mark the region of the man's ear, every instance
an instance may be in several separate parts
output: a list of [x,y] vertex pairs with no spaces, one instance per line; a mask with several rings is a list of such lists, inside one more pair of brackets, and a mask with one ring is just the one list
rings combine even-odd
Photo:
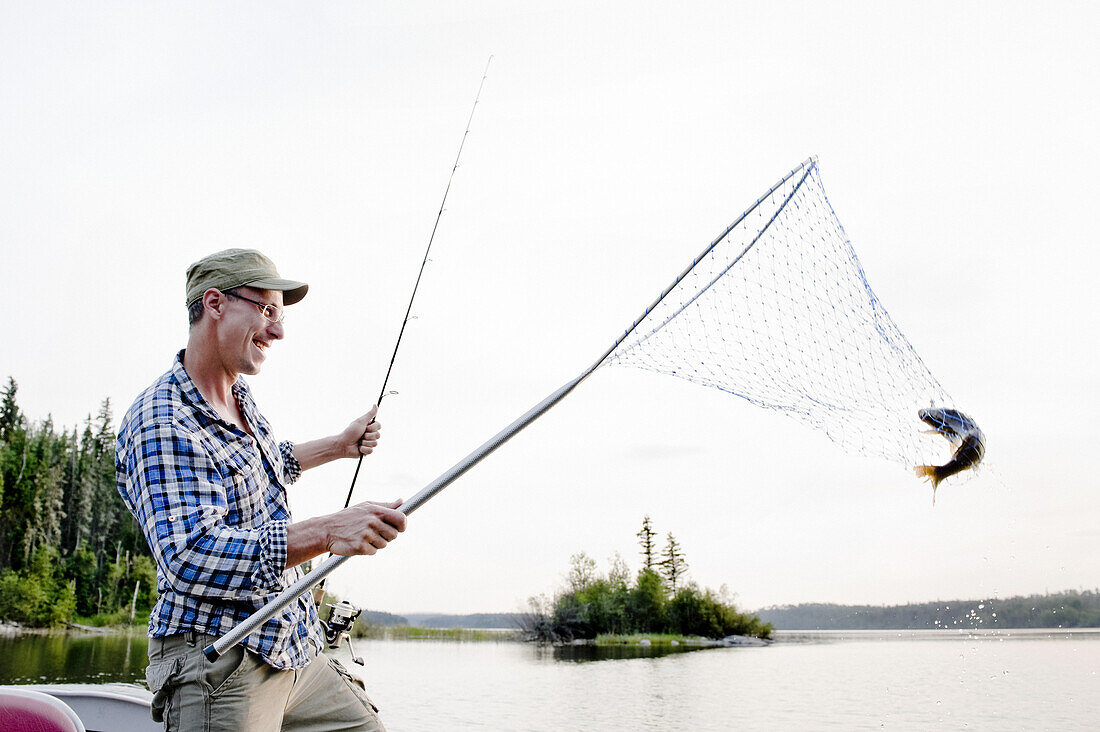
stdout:
[[228,300],[224,293],[216,289],[212,288],[205,291],[202,298],[203,305],[205,313],[214,320],[219,320],[222,316]]

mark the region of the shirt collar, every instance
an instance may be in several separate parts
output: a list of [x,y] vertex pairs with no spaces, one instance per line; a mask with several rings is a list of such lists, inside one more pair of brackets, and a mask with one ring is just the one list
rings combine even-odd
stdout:
[[[213,419],[224,421],[202,395],[183,365],[185,349],[181,349],[176,355],[171,372],[173,380],[179,385],[183,400]],[[249,389],[246,382],[239,375],[232,387],[232,391],[242,409],[242,413],[248,412],[245,417],[250,423],[255,424],[255,420],[249,408],[251,402]]]

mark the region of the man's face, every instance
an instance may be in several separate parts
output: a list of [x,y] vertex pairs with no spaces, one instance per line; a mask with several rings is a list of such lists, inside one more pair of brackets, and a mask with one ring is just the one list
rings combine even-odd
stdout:
[[219,332],[219,345],[226,365],[235,372],[252,375],[259,373],[260,367],[266,358],[267,349],[276,341],[284,337],[283,323],[269,321],[261,311],[261,307],[242,298],[248,298],[264,305],[272,305],[282,309],[283,292],[275,290],[261,290],[245,287],[239,289],[240,297],[228,296]]

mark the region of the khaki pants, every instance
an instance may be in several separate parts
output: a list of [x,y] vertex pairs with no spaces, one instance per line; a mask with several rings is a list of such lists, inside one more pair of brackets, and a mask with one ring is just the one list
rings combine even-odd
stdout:
[[164,722],[166,730],[185,732],[274,732],[278,731],[325,732],[344,731],[385,732],[375,707],[358,680],[351,676],[337,660],[323,655],[315,657],[305,668],[298,670],[279,670],[266,665],[258,655],[238,645],[212,663],[202,653],[202,648],[214,640],[214,636],[189,633],[150,640],[147,679],[153,695],[153,719]]

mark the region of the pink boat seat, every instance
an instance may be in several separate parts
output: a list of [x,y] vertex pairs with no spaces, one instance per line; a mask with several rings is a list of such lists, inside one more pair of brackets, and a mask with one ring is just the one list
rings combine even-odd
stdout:
[[35,691],[5,687],[0,690],[0,732],[85,732],[85,727],[73,710],[64,702],[47,694]]

